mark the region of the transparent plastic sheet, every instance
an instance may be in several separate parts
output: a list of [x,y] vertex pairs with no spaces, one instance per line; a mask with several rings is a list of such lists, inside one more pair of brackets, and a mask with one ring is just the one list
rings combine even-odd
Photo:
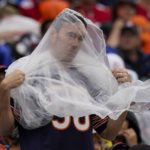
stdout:
[[[128,83],[120,85],[117,82],[110,71],[106,55],[105,43],[102,31],[89,20],[84,18],[78,13],[69,9],[65,9],[55,20],[37,47],[31,55],[20,59],[15,62],[8,68],[7,73],[8,74],[16,69],[19,69],[25,73],[26,78],[23,84],[17,88],[13,89],[11,92],[11,96],[14,100],[14,107],[18,112],[20,117],[19,121],[22,126],[28,129],[34,129],[49,123],[54,115],[59,117],[70,116],[80,117],[86,115],[95,114],[103,118],[107,116],[113,119],[117,119],[120,115],[120,114],[126,110],[135,111],[141,111],[150,108],[150,82],[149,80],[145,82],[137,81],[133,83]],[[85,26],[82,20],[85,20],[87,26]]]
[[150,139],[149,141],[150,137],[150,111],[145,111],[141,113],[135,113],[137,119],[140,127],[142,138],[143,142],[146,144],[150,144]]

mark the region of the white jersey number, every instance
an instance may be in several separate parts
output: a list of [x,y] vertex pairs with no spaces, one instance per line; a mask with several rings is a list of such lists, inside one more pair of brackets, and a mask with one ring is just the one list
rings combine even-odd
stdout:
[[[82,131],[87,131],[89,129],[90,125],[90,120],[89,116],[85,116],[84,119],[84,121],[85,122],[81,123],[79,118],[75,118],[74,116],[73,121],[74,127],[78,130],[84,132]],[[66,130],[68,127],[69,129],[69,127],[71,123],[71,117],[64,117],[64,120],[61,122],[57,120],[53,120],[52,123],[53,127],[57,129],[58,130]]]

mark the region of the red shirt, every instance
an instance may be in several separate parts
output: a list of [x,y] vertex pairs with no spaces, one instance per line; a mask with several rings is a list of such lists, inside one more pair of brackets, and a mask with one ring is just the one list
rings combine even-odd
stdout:
[[19,10],[22,15],[30,17],[36,20],[40,20],[40,14],[38,8],[38,1],[36,0],[30,0],[29,4],[27,6],[27,2],[25,3],[22,2],[20,6],[19,5]]
[[141,15],[145,17],[150,21],[150,12],[147,11],[143,6],[139,5],[137,7],[137,14]]
[[88,18],[94,22],[98,22],[105,23],[110,21],[111,17],[111,10],[110,8],[100,4],[96,4],[98,5],[94,5],[91,9],[91,10],[86,11],[84,7],[81,7],[76,10],[81,13],[81,14],[87,18]]
[[0,150],[6,150],[5,146],[1,144],[0,145]]

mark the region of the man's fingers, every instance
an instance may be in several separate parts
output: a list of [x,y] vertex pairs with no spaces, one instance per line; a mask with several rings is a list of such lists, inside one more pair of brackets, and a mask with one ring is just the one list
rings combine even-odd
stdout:
[[3,82],[5,86],[9,89],[15,88],[19,86],[23,83],[25,79],[25,75],[22,71],[18,70],[16,70],[14,71],[7,76],[5,77]]
[[118,83],[121,83],[130,82],[130,78],[128,72],[126,70],[122,69],[116,69],[112,71],[113,74],[116,79],[117,79]]
[[129,76],[128,75],[128,73],[126,72],[118,72],[116,73],[115,74],[116,79],[117,78],[121,78]]
[[121,78],[117,78],[117,80],[120,84],[121,83],[129,82],[129,81],[128,77],[125,77]]

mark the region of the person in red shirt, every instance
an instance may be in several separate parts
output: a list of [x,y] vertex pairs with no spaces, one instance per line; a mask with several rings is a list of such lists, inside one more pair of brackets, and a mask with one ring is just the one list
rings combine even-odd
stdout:
[[139,4],[137,6],[137,12],[138,14],[143,16],[149,20],[150,22],[150,1],[148,0],[140,0]]
[[82,0],[78,3],[80,4],[74,8],[75,10],[79,12],[84,16],[88,18],[94,22],[97,23],[104,23],[108,22],[111,18],[111,10],[110,8],[105,6],[101,4],[96,3],[96,0]]

